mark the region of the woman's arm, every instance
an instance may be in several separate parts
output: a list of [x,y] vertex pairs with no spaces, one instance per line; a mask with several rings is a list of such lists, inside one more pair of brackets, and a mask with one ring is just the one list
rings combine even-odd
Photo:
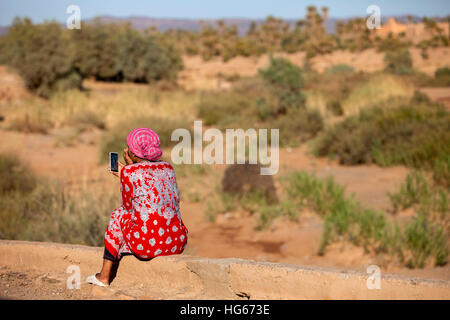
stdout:
[[[123,157],[127,165],[130,164],[134,163],[133,162],[128,153],[128,148],[125,148],[124,150]],[[111,171],[112,174],[118,177],[120,177],[122,168],[125,166],[124,164],[119,161],[118,162],[118,172],[113,172]]]

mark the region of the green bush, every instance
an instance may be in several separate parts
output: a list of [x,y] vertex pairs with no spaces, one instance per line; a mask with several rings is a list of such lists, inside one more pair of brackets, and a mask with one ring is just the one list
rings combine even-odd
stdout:
[[405,183],[401,185],[400,190],[395,193],[388,193],[389,196],[394,208],[394,212],[398,211],[399,208],[406,209],[412,206],[412,205],[422,203],[424,199],[428,200],[431,195],[430,187],[427,181],[423,175],[416,172],[408,175]]
[[415,171],[408,174],[406,181],[402,183],[398,191],[393,193],[387,193],[390,199],[393,207],[394,213],[401,209],[407,209],[413,207],[419,212],[430,217],[437,213],[441,218],[445,218],[449,212],[449,204],[448,202],[450,194],[448,189],[439,185],[432,185],[428,180],[423,172]]
[[383,39],[380,39],[377,45],[377,49],[380,51],[389,52],[398,51],[407,48],[409,44],[408,43],[403,41],[397,37],[395,37],[390,34],[389,36]]
[[48,97],[55,92],[72,88],[80,88],[84,77],[94,77],[98,80],[111,81],[125,81],[149,83],[161,80],[174,82],[183,66],[180,52],[169,40],[157,33],[143,34],[128,25],[105,24],[98,21],[88,24],[82,24],[81,30],[65,30],[59,23],[51,22],[35,25],[28,18],[22,19],[16,18],[6,34],[0,44],[2,50],[0,59],[17,70],[30,90],[43,97]]
[[171,42],[156,34],[145,35],[128,25],[105,24],[95,20],[92,24],[83,24],[81,30],[74,30],[71,34],[76,49],[76,65],[86,77],[94,77],[99,80],[114,81],[124,81],[149,83],[159,80],[175,80],[178,72],[182,69],[181,55]]
[[449,252],[448,248],[446,244],[447,240],[446,234],[444,230],[441,226],[431,222],[424,215],[420,215],[412,221],[406,226],[404,235],[405,239],[405,248],[411,252],[411,256],[407,262],[407,266],[411,268],[423,268],[427,259],[431,256],[434,256],[434,265],[439,266],[446,265]]
[[271,55],[270,60],[270,64],[266,69],[258,71],[259,73],[269,86],[273,92],[273,93],[278,99],[276,110],[276,114],[285,114],[291,109],[295,109],[304,108],[306,99],[302,91],[304,84],[303,75],[301,69],[293,64],[289,60],[282,58],[275,58]]
[[400,49],[394,50],[387,51],[384,57],[385,71],[395,74],[402,75],[408,75],[413,73],[413,62],[412,58],[408,49]]
[[432,169],[433,173],[433,178],[436,183],[443,186],[447,188],[450,188],[450,154],[448,153],[443,152],[438,155],[434,161]]
[[435,77],[433,83],[434,86],[439,86],[446,87],[450,86],[450,68],[448,67],[444,67],[436,70],[434,75]]

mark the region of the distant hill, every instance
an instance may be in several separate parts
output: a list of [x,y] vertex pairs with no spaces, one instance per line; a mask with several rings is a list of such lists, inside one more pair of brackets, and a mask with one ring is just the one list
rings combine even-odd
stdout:
[[[131,26],[139,30],[143,30],[149,27],[155,26],[161,31],[166,31],[170,29],[177,29],[195,31],[199,31],[204,24],[215,26],[219,19],[171,19],[167,18],[135,17],[130,17],[124,18],[105,16],[100,16],[90,20],[98,19],[101,21],[115,23],[130,23]],[[246,33],[253,21],[259,24],[263,23],[265,19],[234,18],[224,18],[223,20],[227,26],[235,24],[238,28],[239,35],[242,35]],[[325,27],[328,33],[334,33],[336,22],[340,20],[349,20],[347,19],[340,19],[329,17],[325,22]],[[293,27],[298,19],[283,19]]]
[[0,26],[0,35],[2,35],[6,33],[7,33],[8,27],[6,26]]
[[[88,20],[91,21],[97,19],[104,22],[111,23],[130,23],[132,27],[138,30],[144,30],[150,27],[156,27],[161,31],[166,31],[170,29],[174,29],[194,31],[200,31],[203,25],[207,25],[216,26],[218,19],[177,19],[161,18],[139,17],[132,17],[122,18],[106,16],[101,16]],[[231,18],[230,18],[224,18],[223,20],[227,26],[235,24],[238,28],[239,35],[243,35],[248,30],[253,20],[258,24],[262,23],[264,19]],[[295,20],[287,20],[286,21],[293,25],[295,24]]]
[[[193,31],[197,31],[201,29],[204,24],[215,25],[219,19],[199,19],[177,18],[158,18],[139,16],[122,17],[102,16],[98,16],[98,17],[85,20],[89,23],[96,19],[108,23],[130,23],[132,27],[138,30],[145,30],[145,29],[153,26],[162,31],[166,31],[170,29],[181,29]],[[254,21],[258,24],[263,22],[265,19],[232,18],[223,18],[224,22],[228,25],[236,24],[240,35],[243,35],[249,28],[252,21]],[[339,21],[346,21],[352,18],[337,18],[329,17],[325,22],[325,27],[328,33],[334,33],[336,24]],[[400,22],[407,22],[407,15],[401,16],[391,16]],[[0,26],[0,35],[7,33],[8,26]],[[291,26],[294,26],[297,19],[286,19],[285,21],[289,22]],[[413,22],[420,22],[422,18],[417,16],[413,16]],[[391,17],[385,16],[387,17],[382,17],[381,22],[384,23]],[[443,19],[439,17],[436,19]]]

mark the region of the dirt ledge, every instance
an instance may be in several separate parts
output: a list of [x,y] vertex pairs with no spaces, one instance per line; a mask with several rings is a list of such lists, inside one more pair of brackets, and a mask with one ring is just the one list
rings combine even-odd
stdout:
[[[175,256],[159,257],[149,262],[142,262],[129,255],[122,259],[116,278],[109,288],[105,289],[83,283],[85,277],[100,270],[103,248],[53,243],[0,240],[0,268],[29,280],[15,285],[10,279],[6,289],[0,286],[0,295],[5,298],[45,299],[49,298],[72,299],[253,299],[450,299],[450,281],[404,277],[395,275],[382,274],[380,290],[371,290],[367,288],[368,274],[336,269],[262,262],[232,258],[224,259],[212,259],[185,255]],[[66,285],[69,274],[67,268],[73,265],[80,267],[82,285],[80,290],[68,290]],[[47,286],[53,286],[51,295],[45,290]]]

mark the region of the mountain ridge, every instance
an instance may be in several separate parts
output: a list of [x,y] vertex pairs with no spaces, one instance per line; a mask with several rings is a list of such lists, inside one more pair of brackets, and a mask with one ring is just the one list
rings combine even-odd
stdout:
[[[215,25],[219,20],[223,20],[226,25],[237,24],[239,35],[244,35],[253,21],[259,24],[266,20],[262,18],[256,19],[241,17],[235,17],[219,19],[211,18],[198,19],[194,18],[160,18],[145,16],[134,16],[122,17],[105,15],[101,15],[92,18],[84,19],[88,23],[98,20],[107,23],[130,23],[132,27],[138,30],[144,30],[150,27],[156,27],[160,31],[164,32],[170,29],[194,31],[199,31],[204,24]],[[325,28],[328,33],[334,33],[337,21],[347,21],[356,17],[341,18],[329,17],[324,22]],[[391,16],[382,16],[381,21],[383,24],[390,18],[394,18],[400,22],[406,22],[408,15]],[[297,19],[283,19],[293,27],[296,21],[302,18],[301,16]],[[5,34],[10,26],[0,26],[0,35]],[[412,22],[420,22],[422,17],[416,16],[412,16]],[[443,17],[434,17],[437,19],[443,19]]]

